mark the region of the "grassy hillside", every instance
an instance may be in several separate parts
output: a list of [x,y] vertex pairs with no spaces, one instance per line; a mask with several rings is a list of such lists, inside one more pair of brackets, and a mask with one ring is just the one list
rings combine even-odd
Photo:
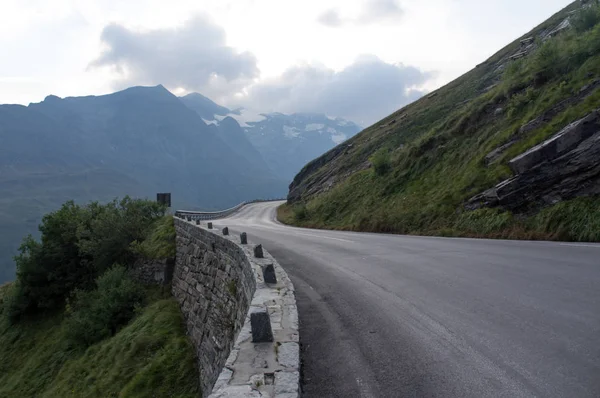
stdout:
[[58,211],[47,214],[40,225],[41,240],[29,236],[24,239],[17,257],[17,280],[0,288],[0,397],[194,397],[199,395],[199,381],[194,350],[186,335],[182,316],[177,302],[170,296],[169,289],[144,286],[132,277],[131,268],[139,258],[172,258],[175,251],[175,233],[172,216],[165,215],[165,208],[155,202],[126,198],[103,205],[95,202],[82,206],[67,201]]
[[[135,319],[113,336],[83,349],[71,344],[66,328],[65,314],[59,313],[49,316],[37,317],[9,327],[5,319],[0,329],[0,396],[11,397],[196,397],[198,393],[198,374],[195,367],[194,351],[186,336],[178,304],[171,298],[160,298],[156,292],[149,292],[150,303],[139,309]],[[0,292],[9,289],[8,285],[1,288]]]
[[[600,107],[600,90],[596,90],[600,73],[600,12],[597,6],[571,16],[572,28],[546,40],[541,40],[581,4],[575,2],[471,71],[446,86],[387,117],[340,146],[308,164],[296,177],[290,189],[289,204],[280,209],[280,219],[285,222],[310,227],[400,233],[585,240],[600,240],[600,200],[596,198],[578,198],[549,208],[512,212],[501,209],[464,210],[464,201],[513,175],[507,165],[510,159],[548,138],[570,123]],[[520,51],[520,39],[534,37],[534,44],[526,57],[513,61],[508,58]],[[543,120],[530,129],[520,128],[541,115]],[[487,155],[505,144],[509,144],[494,156]]]

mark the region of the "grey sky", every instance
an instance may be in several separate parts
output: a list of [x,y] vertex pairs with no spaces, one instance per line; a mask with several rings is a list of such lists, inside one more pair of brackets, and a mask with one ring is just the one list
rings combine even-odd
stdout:
[[224,0],[216,2],[211,0],[109,0],[101,1],[79,0],[3,0],[0,6],[0,103],[26,103],[39,101],[49,94],[63,96],[101,94],[132,84],[162,84],[177,94],[198,91],[227,106],[243,106],[262,111],[320,111],[366,123],[374,121],[424,92],[437,88],[464,73],[571,2],[566,0]]

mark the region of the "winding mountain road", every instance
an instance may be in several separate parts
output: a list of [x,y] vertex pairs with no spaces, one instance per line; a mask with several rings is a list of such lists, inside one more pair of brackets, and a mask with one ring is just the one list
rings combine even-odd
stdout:
[[284,226],[275,221],[275,211],[280,202],[250,204],[231,217],[214,222],[236,231],[247,231],[250,240],[262,244],[277,258],[295,284],[300,321],[303,397],[514,397],[529,396],[552,397],[600,397],[600,244],[587,244],[439,238],[314,230]]

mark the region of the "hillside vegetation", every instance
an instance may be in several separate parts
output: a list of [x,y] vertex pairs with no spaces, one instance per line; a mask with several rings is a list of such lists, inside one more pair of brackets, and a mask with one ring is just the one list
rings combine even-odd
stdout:
[[17,280],[0,288],[0,396],[13,397],[196,397],[199,392],[198,376],[193,349],[185,333],[182,316],[177,302],[163,288],[142,286],[128,272],[138,257],[168,257],[174,254],[175,237],[172,217],[165,215],[165,208],[153,202],[126,198],[103,205],[94,202],[82,207],[68,201],[57,211],[46,215],[40,227],[41,240],[37,241],[30,236],[24,239],[17,259]]
[[[508,161],[551,136],[572,122],[600,108],[600,83],[600,10],[597,5],[581,8],[580,2],[575,2],[471,71],[437,91],[402,109],[363,131],[355,137],[308,164],[296,177],[290,188],[287,205],[279,209],[279,217],[283,222],[310,227],[397,233],[600,241],[600,201],[597,196],[572,198],[552,206],[530,206],[513,211],[500,207],[467,211],[464,205],[468,199],[512,176]],[[571,27],[551,34],[569,15]],[[528,46],[526,56],[510,58],[521,51],[523,38]],[[541,121],[530,128],[521,127],[541,116]]]

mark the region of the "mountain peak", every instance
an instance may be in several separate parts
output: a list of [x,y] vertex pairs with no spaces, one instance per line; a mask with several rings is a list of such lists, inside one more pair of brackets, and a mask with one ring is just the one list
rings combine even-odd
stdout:
[[218,104],[213,101],[205,96],[201,94],[194,92],[178,98],[184,103],[184,104],[201,116],[204,120],[214,120],[216,115],[221,116],[225,116],[231,113],[229,109]]
[[63,99],[55,95],[49,95],[45,97],[44,102],[59,101]]
[[125,93],[143,93],[166,94],[170,96],[175,96],[161,84],[154,86],[134,86],[118,92],[114,94]]

